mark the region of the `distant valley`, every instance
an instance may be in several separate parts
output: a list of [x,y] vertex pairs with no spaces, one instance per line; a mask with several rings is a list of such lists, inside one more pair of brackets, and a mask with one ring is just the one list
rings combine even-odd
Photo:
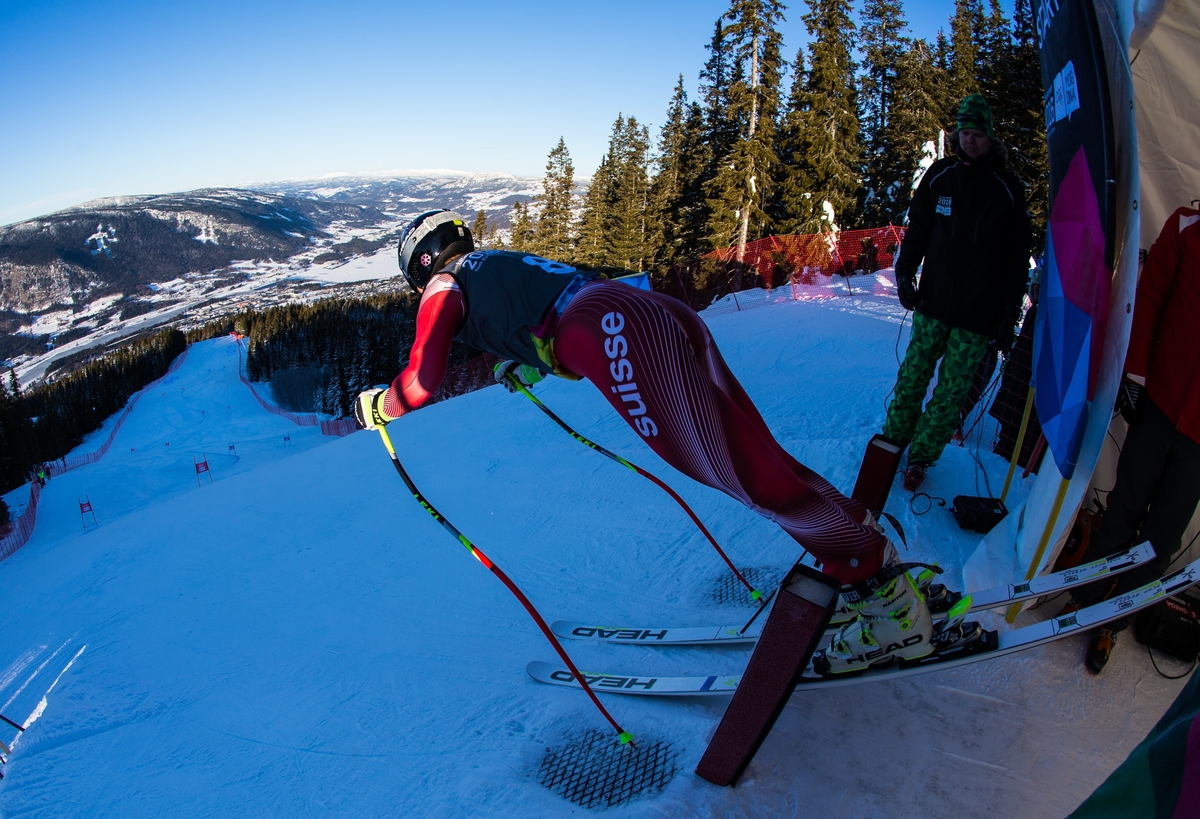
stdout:
[[379,282],[399,275],[393,252],[396,239],[407,220],[424,211],[445,206],[473,219],[480,209],[501,232],[507,229],[513,204],[528,201],[540,190],[540,180],[501,174],[457,174],[450,172],[422,172],[391,177],[344,177],[268,183],[249,189],[228,188],[96,200],[36,219],[0,227],[0,366],[15,367],[23,384],[49,375],[58,364],[96,345],[106,345],[165,322],[187,328],[240,308],[310,300],[327,295],[402,288],[400,281]]

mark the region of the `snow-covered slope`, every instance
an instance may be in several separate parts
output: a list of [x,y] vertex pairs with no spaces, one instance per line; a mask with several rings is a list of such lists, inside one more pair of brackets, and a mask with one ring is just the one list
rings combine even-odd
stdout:
[[[412,501],[373,433],[328,439],[263,412],[236,378],[237,347],[223,339],[194,346],[178,373],[139,400],[105,459],[48,483],[31,543],[0,565],[0,587],[9,615],[0,622],[0,713],[19,722],[38,717],[19,739],[0,785],[0,814],[15,816],[560,816],[586,813],[541,787],[537,773],[544,750],[583,728],[606,727],[581,693],[538,686],[523,671],[529,659],[553,660],[553,652],[510,594]],[[737,789],[718,789],[691,774],[726,703],[608,699],[616,717],[640,739],[668,739],[680,753],[680,770],[664,791],[609,810],[611,816],[1063,816],[1079,803],[1145,734],[1184,683],[1161,679],[1127,636],[1101,679],[1083,672],[1078,639],[1009,658],[915,679],[795,696]],[[652,485],[571,440],[527,401],[494,387],[420,410],[388,427],[409,473],[432,502],[515,580],[547,617],[677,623],[737,619],[749,611],[711,601],[722,565],[677,507]],[[879,426],[905,336],[894,300],[868,296],[763,306],[707,317],[722,350],[786,448],[848,491],[864,443]],[[797,558],[797,546],[781,532],[728,498],[681,478],[644,447],[591,386],[552,379],[537,388],[542,399],[581,432],[666,479],[688,500],[739,564],[782,572]],[[738,672],[748,648],[661,650],[571,644],[580,666],[668,673]],[[907,528],[914,558],[940,560],[953,580],[977,539],[958,530],[944,508],[914,515],[897,489],[890,508]],[[924,488],[932,495],[976,494],[973,452],[952,445]],[[83,532],[76,502],[90,496],[101,525]],[[983,446],[979,456],[997,488],[1006,466]],[[192,457],[207,456],[216,481],[197,484]]]

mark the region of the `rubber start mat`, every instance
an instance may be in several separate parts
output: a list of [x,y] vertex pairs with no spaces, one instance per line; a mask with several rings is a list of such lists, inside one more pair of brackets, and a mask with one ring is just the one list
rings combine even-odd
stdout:
[[[720,575],[711,579],[711,585],[707,597],[709,601],[721,605],[759,605],[758,601],[752,599],[751,592],[732,572],[727,570]],[[745,579],[766,598],[775,591],[785,570],[768,567],[738,568]]]
[[589,729],[557,746],[547,748],[540,767],[541,784],[557,795],[584,808],[606,808],[622,804],[644,794],[661,792],[678,771],[678,751],[668,742],[635,737],[632,743],[622,745],[612,732]]

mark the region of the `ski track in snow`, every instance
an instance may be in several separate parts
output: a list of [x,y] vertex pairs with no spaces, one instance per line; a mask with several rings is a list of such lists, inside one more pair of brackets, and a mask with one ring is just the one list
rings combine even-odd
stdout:
[[[0,566],[9,615],[0,625],[0,696],[8,718],[37,714],[5,768],[0,805],[3,816],[554,816],[586,814],[540,786],[537,771],[544,750],[583,728],[606,726],[581,693],[538,685],[525,675],[525,663],[555,654],[515,600],[411,499],[374,434],[329,438],[264,412],[237,378],[237,347],[227,338],[196,345],[176,375],[141,397],[103,460],[48,482],[31,542]],[[1079,804],[1146,734],[1186,681],[1158,678],[1143,649],[1124,636],[1102,678],[1083,671],[1081,637],[989,662],[903,680],[795,695],[737,788],[717,789],[692,774],[727,701],[606,699],[615,717],[637,737],[673,741],[681,769],[664,791],[606,811],[612,817],[774,816],[1063,816]],[[547,619],[685,624],[744,620],[752,609],[714,603],[711,591],[723,565],[678,507],[659,489],[571,440],[530,403],[494,387],[423,409],[388,428],[407,470],[429,500],[518,583]],[[742,310],[705,316],[724,354],[784,446],[844,491],[851,489],[864,444],[880,426],[909,327],[894,299],[860,295],[766,305],[740,293]],[[783,573],[800,553],[790,538],[731,499],[683,478],[656,458],[590,385],[548,379],[538,396],[579,432],[658,475],[684,496],[738,565]],[[567,648],[582,667],[667,674],[740,672],[749,647],[655,649],[574,643]],[[954,586],[977,541],[940,506],[916,515],[898,487],[888,507],[907,531],[910,559],[939,561]],[[933,497],[982,493],[983,483],[971,449],[951,445],[923,488]],[[1000,487],[1007,466],[983,444],[977,447],[992,487]],[[100,525],[82,526],[77,500],[90,497]],[[197,483],[192,458],[207,455],[214,482]],[[79,447],[90,452],[108,433],[112,420]],[[1053,603],[1019,617],[1018,626],[1056,609]]]

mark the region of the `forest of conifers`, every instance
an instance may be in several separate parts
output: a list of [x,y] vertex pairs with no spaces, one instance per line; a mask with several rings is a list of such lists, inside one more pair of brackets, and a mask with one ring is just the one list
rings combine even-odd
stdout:
[[[969,92],[982,92],[994,108],[997,137],[1007,145],[1010,168],[1027,184],[1037,250],[1042,241],[1047,207],[1046,164],[1039,57],[1031,0],[1015,0],[1011,21],[996,0],[957,0],[947,29],[930,42],[908,36],[901,0],[865,0],[856,20],[849,0],[807,0],[803,17],[812,41],[786,63],[779,25],[787,8],[776,0],[735,0],[715,24],[699,79],[698,100],[688,100],[681,74],[656,145],[634,115],[617,115],[606,154],[580,202],[575,202],[573,163],[563,139],[550,152],[540,196],[516,207],[506,242],[481,210],[473,227],[479,245],[530,252],[587,267],[650,271],[657,278],[709,252],[767,236],[902,224],[923,157],[954,128],[957,105]],[[290,409],[346,416],[358,390],[390,380],[404,366],[414,332],[416,301],[408,296],[380,295],[364,299],[339,299],[239,313],[184,334],[172,329],[133,342],[57,380],[22,393],[13,374],[0,388],[0,492],[21,484],[32,466],[62,457],[144,385],[161,376],[187,343],[230,332],[248,336],[247,377],[271,382],[275,399]],[[451,366],[476,352],[456,344]]]
[[[956,0],[955,13],[933,43],[909,37],[901,0],[865,0],[856,20],[849,0],[806,0],[803,18],[812,41],[786,63],[778,27],[786,8],[776,0],[735,0],[715,25],[699,80],[699,100],[688,100],[681,74],[654,149],[647,129],[634,115],[616,117],[606,155],[591,180],[580,209],[573,200],[574,167],[563,139],[550,151],[542,192],[531,205],[517,205],[507,247],[581,265],[660,271],[712,251],[769,236],[902,224],[924,156],[946,148],[943,135],[954,130],[958,105],[970,92],[982,92],[994,109],[997,138],[1007,145],[1009,166],[1027,186],[1037,248],[1044,230],[1047,192],[1042,86],[1035,23],[1029,0],[1015,0],[1013,19],[1006,18],[997,0]],[[473,230],[484,246],[497,246],[497,234],[482,210],[476,216]]]
[[85,435],[99,428],[105,419],[121,408],[132,394],[164,374],[171,363],[186,347],[185,335],[177,329],[168,329],[134,341],[90,362],[55,381],[22,392],[14,371],[10,370],[6,384],[0,382],[0,492],[5,492],[25,482],[29,472],[39,464],[59,459],[80,443]]

